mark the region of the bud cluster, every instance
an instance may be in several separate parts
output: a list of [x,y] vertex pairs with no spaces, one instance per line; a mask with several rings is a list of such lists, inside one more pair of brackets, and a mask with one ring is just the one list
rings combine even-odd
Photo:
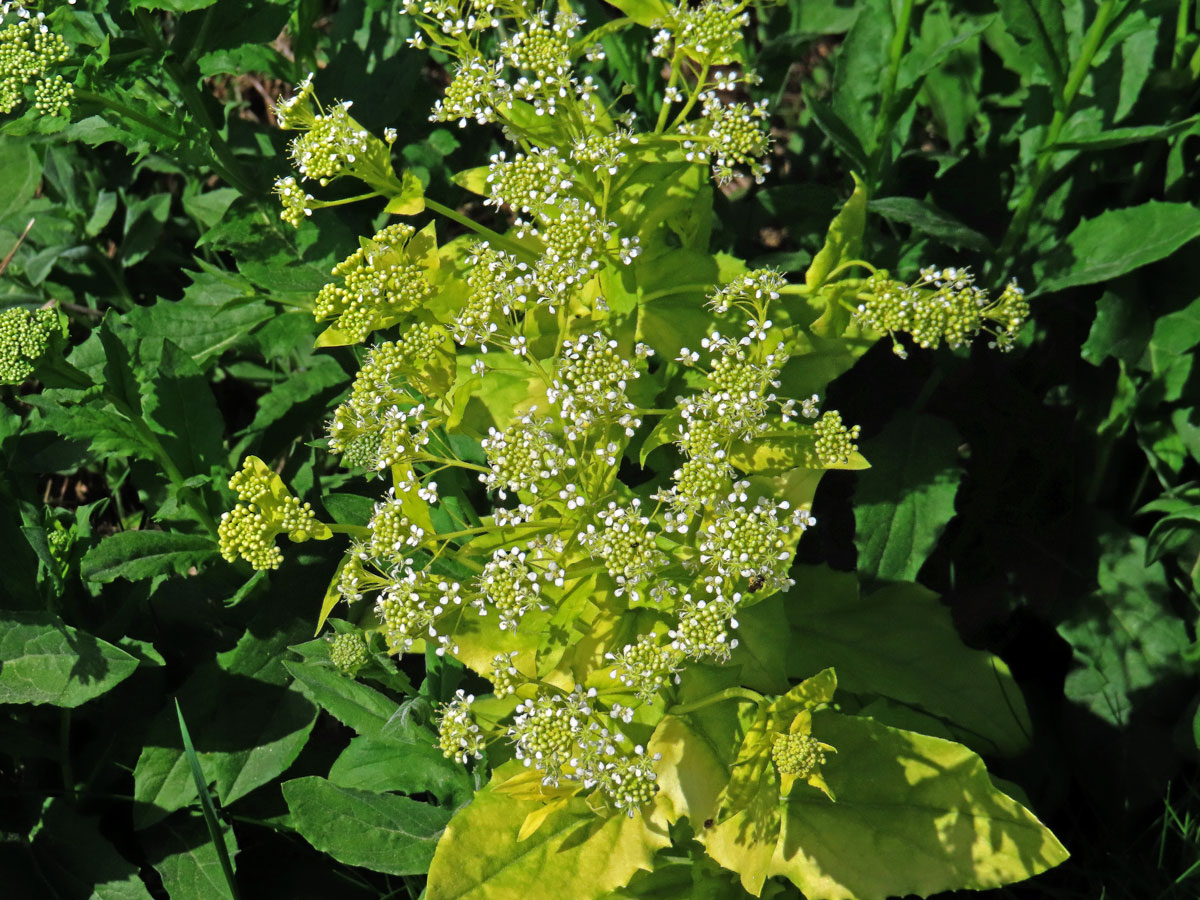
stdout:
[[14,307],[0,313],[0,384],[20,384],[33,374],[35,364],[44,354],[51,338],[59,324],[58,312],[52,308],[30,311],[24,308]]
[[33,105],[42,114],[52,116],[66,115],[74,92],[73,86],[58,74],[52,74],[52,70],[69,59],[70,50],[64,38],[48,29],[43,11],[33,14],[21,4],[7,4],[0,5],[0,20],[15,10],[18,20],[0,30],[0,112],[10,113],[25,99],[25,88],[32,85]]
[[895,352],[903,358],[908,353],[895,337],[897,333],[908,333],[921,348],[937,348],[943,341],[952,348],[966,344],[983,330],[993,335],[992,346],[1004,350],[1011,348],[1020,329],[1029,314],[1029,306],[1023,290],[1011,280],[996,299],[992,299],[987,291],[977,286],[973,274],[966,268],[937,269],[929,267],[921,270],[919,278],[911,284],[896,281],[884,270],[875,271],[860,287],[857,297],[856,317],[868,328],[892,336]]
[[311,506],[288,493],[280,478],[256,457],[250,456],[244,460],[242,468],[231,477],[228,485],[237,495],[239,502],[222,516],[218,526],[218,546],[223,557],[231,562],[241,557],[258,570],[276,569],[282,562],[282,553],[274,543],[278,534],[286,534],[294,543],[313,539],[324,540],[331,536],[328,526],[319,522]]

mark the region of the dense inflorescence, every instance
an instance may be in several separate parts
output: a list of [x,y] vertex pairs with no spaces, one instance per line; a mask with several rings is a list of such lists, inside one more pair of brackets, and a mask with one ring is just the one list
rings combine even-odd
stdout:
[[33,13],[21,4],[3,3],[0,7],[0,22],[13,13],[17,19],[0,30],[0,113],[10,113],[26,99],[26,88],[30,88],[34,107],[43,115],[62,116],[67,114],[74,92],[73,85],[53,70],[70,58],[70,49],[63,37],[50,30],[44,12]]
[[0,384],[19,384],[33,374],[35,364],[44,354],[52,336],[59,326],[58,312],[51,308],[33,311],[20,308],[12,308],[0,313]]
[[[352,538],[332,591],[357,611],[370,608],[389,651],[451,653],[494,684],[493,699],[460,693],[438,713],[439,746],[464,764],[481,758],[489,741],[504,740],[546,786],[591,790],[597,805],[633,815],[655,796],[655,759],[626,732],[644,710],[662,710],[691,665],[728,663],[737,648],[740,611],[792,585],[789,573],[799,539],[815,523],[810,506],[815,478],[798,478],[807,488],[781,487],[774,473],[860,466],[858,431],[807,388],[790,397],[792,361],[811,348],[798,339],[792,303],[806,294],[850,306],[862,326],[887,335],[906,330],[925,346],[960,342],[991,321],[999,343],[1008,344],[1028,309],[1014,284],[992,303],[963,270],[925,271],[915,286],[898,286],[885,274],[795,286],[774,269],[731,269],[708,292],[705,331],[663,357],[624,314],[640,300],[643,253],[658,237],[628,213],[624,176],[648,160],[697,174],[694,163],[709,167],[718,182],[766,176],[770,144],[766,106],[747,97],[756,80],[741,64],[745,5],[717,0],[677,8],[655,25],[654,50],[668,71],[662,104],[652,130],[602,104],[587,68],[603,57],[579,16],[563,8],[553,15],[510,6],[407,1],[405,9],[423,29],[412,43],[435,45],[456,64],[450,84],[431,114],[435,121],[498,123],[519,149],[499,152],[464,181],[512,224],[502,235],[446,211],[476,236],[438,247],[433,231],[389,224],[337,267],[313,304],[314,316],[330,323],[321,345],[359,344],[373,332],[393,328],[395,337],[368,349],[348,396],[328,423],[328,446],[345,464],[391,481],[364,526],[337,526]],[[300,132],[291,150],[302,181],[354,175],[392,203],[409,195],[386,154],[394,133],[381,142],[358,127],[344,103],[322,108],[309,80],[275,108],[282,127]],[[273,537],[308,512],[285,498],[269,509],[237,487],[241,501],[222,523],[222,550],[266,567],[279,564]],[[779,738],[772,752],[780,772],[791,779],[821,764],[824,747],[799,734]],[[299,225],[321,205],[293,176],[276,183],[286,221]],[[488,516],[465,510],[462,478],[481,485],[496,504]],[[636,474],[637,447],[674,454],[674,463]],[[499,719],[475,714],[483,703],[507,703]],[[459,493],[444,497],[439,478]]]

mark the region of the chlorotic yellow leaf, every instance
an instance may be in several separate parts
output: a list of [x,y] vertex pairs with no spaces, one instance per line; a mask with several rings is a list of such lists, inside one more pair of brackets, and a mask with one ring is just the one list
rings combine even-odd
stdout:
[[412,216],[420,213],[425,210],[424,189],[419,179],[411,171],[405,170],[401,175],[402,189],[399,193],[389,198],[385,211],[390,214]]
[[[838,751],[829,755],[820,772],[837,799],[834,803],[817,788],[797,783],[786,799],[759,794],[756,804],[714,828],[698,829],[697,836],[715,860],[740,874],[744,888],[760,894],[766,876],[786,876],[811,900],[877,900],[910,894],[925,896],[951,889],[986,889],[1023,880],[1065,861],[1068,852],[1035,816],[993,785],[980,758],[961,744],[884,726],[866,718],[849,717],[827,710],[813,714],[813,733]],[[762,860],[769,846],[771,859],[765,867]]]
[[342,567],[351,554],[347,553],[335,571],[322,601],[314,636],[319,636],[327,618],[342,598],[338,586]]
[[[644,816],[599,818],[590,811],[584,798],[572,797],[563,808],[550,813],[536,831],[519,841],[522,825],[539,804],[499,794],[489,785],[452,819],[438,844],[429,872],[425,900],[525,900],[540,886],[554,896],[579,900],[592,900],[625,885],[637,870],[650,870],[655,851],[670,844],[666,830],[650,824]],[[521,768],[519,763],[509,762],[495,771],[493,783],[504,781]]]
[[458,186],[472,193],[482,196],[488,196],[487,176],[490,170],[490,166],[480,166],[459,172],[451,176],[451,181]]
[[569,798],[561,797],[545,803],[528,813],[518,833],[517,842],[523,842],[533,835],[546,821],[550,815],[563,809],[567,806]]

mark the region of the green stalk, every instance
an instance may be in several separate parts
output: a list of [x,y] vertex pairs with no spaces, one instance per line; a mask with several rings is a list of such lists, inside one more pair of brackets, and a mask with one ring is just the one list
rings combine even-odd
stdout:
[[893,108],[899,72],[908,35],[915,0],[903,0],[893,36],[890,43],[888,67],[884,82],[879,114],[874,137],[874,146],[871,151],[871,168],[870,179],[872,183],[877,182],[878,168],[886,141],[895,125],[897,117]]
[[519,256],[529,257],[533,252],[512,240],[478,223],[450,208],[426,196],[424,200],[426,208],[477,233],[486,239],[494,246],[502,247]]
[[119,101],[110,98],[87,90],[77,89],[74,94],[75,99],[96,104],[118,113],[122,116],[154,130],[178,142],[182,142],[185,137],[154,118],[151,118]]
[[1177,19],[1172,59],[1172,69],[1180,69],[1184,63],[1185,43],[1188,34],[1188,27],[1191,9],[1191,0],[1180,0]]
[[734,699],[757,703],[763,702],[764,696],[748,688],[736,687],[731,687],[688,703],[678,705],[668,708],[667,713],[673,715],[683,715],[728,700]]
[[1035,207],[1035,203],[1050,169],[1051,159],[1050,150],[1057,142],[1075,99],[1116,11],[1117,0],[1104,0],[1086,33],[1080,55],[1073,66],[1054,115],[1039,149],[1036,168],[1022,196],[997,254],[1007,264],[1012,262],[1014,246],[1024,236]]

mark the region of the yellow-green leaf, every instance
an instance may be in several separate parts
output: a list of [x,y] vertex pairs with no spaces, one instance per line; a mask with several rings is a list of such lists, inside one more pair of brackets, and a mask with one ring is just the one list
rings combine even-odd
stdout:
[[[790,796],[776,805],[761,794],[756,805],[715,827],[698,831],[698,837],[717,861],[741,874],[744,888],[758,895],[765,876],[780,875],[791,879],[809,900],[877,900],[910,894],[927,895],[951,889],[985,889],[1020,881],[1061,863],[1069,854],[1037,817],[993,786],[981,759],[962,745],[826,710],[815,714],[813,733],[838,750],[822,766],[822,774],[837,797],[835,804],[818,789],[796,783]],[[762,860],[770,847],[769,864]]]
[[830,225],[825,243],[814,259],[806,272],[805,283],[814,292],[822,286],[837,266],[856,257],[859,252],[866,219],[867,196],[865,186],[857,174],[853,174],[856,189]]
[[410,216],[418,214],[424,211],[425,207],[423,186],[417,176],[410,171],[406,170],[401,174],[402,186],[402,191],[390,197],[384,211],[389,214]]
[[452,182],[470,192],[482,196],[488,196],[487,176],[490,170],[490,166],[481,166],[458,172],[451,176]]
[[[499,794],[490,785],[478,793],[473,802],[455,815],[438,845],[429,872],[425,900],[525,900],[539,884],[555,896],[580,900],[592,900],[625,885],[638,869],[650,870],[655,851],[670,844],[665,830],[648,823],[643,816],[596,817],[582,797],[571,798],[562,809],[550,812],[537,830],[519,841],[523,823],[540,804]],[[497,768],[492,784],[505,781],[521,768],[516,761]]]

